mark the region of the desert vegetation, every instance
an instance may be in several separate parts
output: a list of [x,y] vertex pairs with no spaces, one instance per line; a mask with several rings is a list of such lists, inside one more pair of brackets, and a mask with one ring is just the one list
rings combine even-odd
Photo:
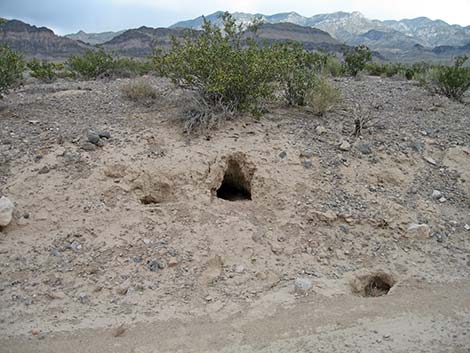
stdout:
[[7,93],[10,88],[20,83],[25,66],[23,57],[18,53],[12,50],[6,46],[0,46],[0,99],[3,94]]

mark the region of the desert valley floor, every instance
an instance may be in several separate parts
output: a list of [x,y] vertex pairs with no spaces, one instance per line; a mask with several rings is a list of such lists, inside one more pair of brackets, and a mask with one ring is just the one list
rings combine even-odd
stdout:
[[[248,115],[222,124],[218,129],[193,136],[185,134],[179,121],[190,94],[174,88],[166,79],[142,77],[160,92],[149,105],[128,101],[119,90],[129,79],[74,82],[60,81],[52,84],[28,83],[3,99],[0,114],[0,196],[6,196],[16,205],[13,222],[0,231],[0,352],[135,352],[466,352],[470,351],[470,102],[458,103],[430,93],[415,82],[369,77],[336,79],[332,83],[342,90],[342,102],[336,109],[319,118],[306,109],[290,108],[280,103],[269,107],[269,112],[258,119]],[[368,120],[359,138],[353,135],[357,118]],[[89,142],[90,130],[102,134],[96,143]]]

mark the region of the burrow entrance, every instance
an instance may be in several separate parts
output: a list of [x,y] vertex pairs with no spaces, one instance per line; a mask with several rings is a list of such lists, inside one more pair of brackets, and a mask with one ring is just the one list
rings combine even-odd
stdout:
[[240,163],[236,158],[230,158],[227,163],[222,182],[216,190],[216,195],[218,198],[230,201],[252,200],[251,185],[253,171],[248,171],[244,170],[244,165]]
[[365,297],[378,297],[387,295],[396,282],[394,278],[390,274],[380,272],[360,277],[352,284],[353,290],[358,295]]

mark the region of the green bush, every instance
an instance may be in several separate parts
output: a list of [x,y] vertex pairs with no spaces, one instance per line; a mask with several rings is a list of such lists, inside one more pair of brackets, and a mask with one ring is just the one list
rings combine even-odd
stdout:
[[372,59],[372,55],[370,50],[367,46],[362,45],[352,48],[348,48],[343,51],[344,59],[344,72],[349,75],[353,76],[357,76],[357,74],[365,68],[367,62],[370,62]]
[[470,67],[465,67],[464,65],[468,58],[467,56],[457,58],[452,66],[441,66],[434,71],[431,77],[432,83],[436,88],[437,92],[457,101],[462,101],[462,98],[465,93],[470,87]]
[[52,82],[56,80],[58,76],[57,71],[57,67],[54,63],[50,62],[42,61],[42,62],[36,59],[33,59],[27,63],[27,67],[31,70],[31,76],[36,78],[44,82]]
[[271,53],[272,59],[270,64],[272,72],[278,72],[277,80],[281,85],[286,99],[289,105],[305,106],[305,98],[307,93],[314,88],[317,83],[317,75],[326,64],[326,56],[307,52],[300,43],[285,43],[276,45],[271,48]]
[[305,101],[307,106],[311,108],[315,114],[321,116],[332,109],[336,105],[340,102],[341,98],[340,91],[329,83],[325,78],[320,78],[317,82],[316,86],[312,89],[307,92]]
[[119,58],[115,59],[113,63],[113,67],[111,71],[111,75],[117,77],[135,77],[144,75],[152,72],[153,66],[152,62],[147,60],[147,61],[138,60],[131,58],[127,58]]
[[103,48],[98,50],[87,50],[83,56],[71,56],[67,61],[67,65],[69,69],[73,72],[86,79],[95,79],[101,77],[109,76],[112,72],[115,65],[114,57],[110,54],[105,52]]
[[22,55],[12,50],[7,46],[0,46],[0,98],[2,98],[3,94],[7,93],[10,88],[20,83],[25,66],[24,61]]
[[221,105],[233,111],[245,111],[260,112],[263,101],[267,99],[272,95],[273,89],[271,83],[276,76],[272,69],[271,54],[271,48],[258,46],[254,40],[248,40],[247,45],[243,47],[241,29],[229,14],[223,14],[224,30],[214,27],[205,19],[202,33],[196,37],[187,37],[182,43],[173,38],[172,50],[164,54],[154,56],[154,62],[159,73],[164,76],[168,77],[178,86],[196,91],[199,96],[207,103],[199,106],[215,107]]

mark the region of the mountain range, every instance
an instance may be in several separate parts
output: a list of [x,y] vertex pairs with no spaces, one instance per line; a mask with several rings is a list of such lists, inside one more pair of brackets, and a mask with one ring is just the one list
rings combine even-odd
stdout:
[[[344,45],[354,46],[363,44],[368,46],[375,52],[377,57],[389,60],[412,61],[424,60],[447,61],[458,55],[470,54],[470,26],[451,25],[441,20],[433,20],[423,17],[412,19],[379,21],[367,18],[358,12],[338,12],[305,17],[293,12],[268,15],[236,12],[232,15],[239,23],[246,25],[258,17],[264,22],[258,33],[258,38],[267,42],[292,40],[302,42],[307,49],[339,52]],[[57,36],[49,28],[32,26],[17,20],[0,20],[0,44],[5,43],[29,57],[62,59],[72,54],[80,54],[99,45],[120,55],[141,57],[151,54],[156,45],[166,48],[170,45],[172,36],[182,37],[188,29],[198,32],[203,24],[203,16],[193,19],[179,22],[168,28],[159,28],[143,27],[116,32],[88,33],[82,31],[64,36]],[[224,13],[220,11],[204,17],[216,25],[222,26],[221,15]]]

